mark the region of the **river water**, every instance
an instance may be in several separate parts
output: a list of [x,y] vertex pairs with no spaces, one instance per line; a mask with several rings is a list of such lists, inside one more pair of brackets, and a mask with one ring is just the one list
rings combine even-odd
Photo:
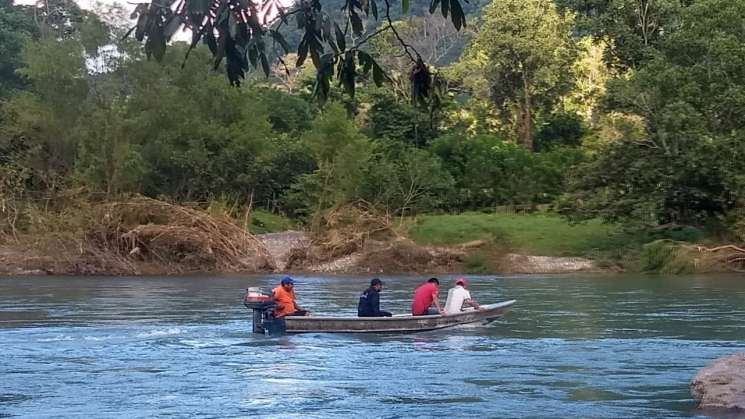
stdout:
[[[49,417],[353,417],[613,417],[664,418],[697,416],[687,385],[698,369],[717,357],[745,349],[745,278],[729,276],[665,278],[622,275],[592,276],[554,276],[477,277],[471,280],[472,295],[485,304],[513,298],[519,301],[504,319],[487,326],[471,326],[407,335],[343,335],[317,334],[271,337],[251,335],[249,313],[241,304],[243,289],[252,285],[270,289],[278,277],[76,278],[0,278],[0,416]],[[295,289],[301,305],[317,314],[356,314],[356,297],[370,279],[355,277],[299,277]],[[411,291],[423,278],[384,278],[383,308],[396,312],[408,310]]]

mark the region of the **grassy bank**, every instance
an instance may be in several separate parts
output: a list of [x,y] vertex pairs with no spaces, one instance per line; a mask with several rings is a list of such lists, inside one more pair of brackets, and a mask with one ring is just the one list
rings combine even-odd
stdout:
[[260,209],[256,209],[251,212],[251,221],[248,228],[251,234],[260,234],[280,232],[297,229],[298,227],[295,221],[284,216],[273,213]]
[[416,242],[423,245],[455,245],[476,240],[487,240],[496,247],[522,253],[547,256],[594,256],[605,253],[612,253],[629,245],[634,239],[622,231],[619,226],[606,224],[596,220],[580,224],[570,224],[567,220],[555,215],[543,213],[524,214],[504,213],[465,213],[456,215],[427,215],[419,216],[408,226],[408,234]]

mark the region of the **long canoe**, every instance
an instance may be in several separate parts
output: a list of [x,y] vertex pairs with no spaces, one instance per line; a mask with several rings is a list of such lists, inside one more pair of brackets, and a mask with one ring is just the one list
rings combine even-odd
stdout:
[[489,322],[501,317],[517,300],[511,300],[489,305],[482,305],[479,310],[470,310],[448,315],[428,315],[422,316],[402,315],[375,318],[367,317],[316,317],[312,316],[300,317],[286,317],[286,333],[310,333],[314,332],[329,333],[385,333],[414,332],[440,329],[460,325],[479,322]]

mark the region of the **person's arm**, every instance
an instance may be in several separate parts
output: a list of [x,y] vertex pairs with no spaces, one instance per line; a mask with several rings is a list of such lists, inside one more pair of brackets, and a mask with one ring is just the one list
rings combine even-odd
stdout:
[[477,310],[479,310],[480,306],[476,301],[477,300],[469,298],[464,301],[464,303],[472,307]]
[[445,314],[445,312],[441,306],[440,306],[438,293],[436,290],[433,294],[433,302],[435,306],[440,314]]
[[304,310],[297,304],[296,298],[294,292],[292,294],[292,302],[295,311],[300,311]]

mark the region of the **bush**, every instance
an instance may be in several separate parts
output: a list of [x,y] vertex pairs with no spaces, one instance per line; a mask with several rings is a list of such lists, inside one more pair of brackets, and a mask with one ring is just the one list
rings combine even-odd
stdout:
[[489,135],[479,135],[472,137],[456,135],[447,135],[439,138],[432,143],[432,151],[441,158],[444,166],[456,180],[454,192],[449,198],[448,208],[457,210],[474,209],[504,205],[520,206],[525,205],[534,206],[538,204],[550,202],[564,191],[564,179],[570,168],[582,160],[583,154],[580,150],[566,147],[558,147],[543,153],[533,153],[514,144]]
[[657,240],[646,244],[642,248],[639,257],[640,270],[644,272],[675,274],[694,273],[697,269],[696,258],[685,248],[681,247],[679,243],[671,240]]
[[587,130],[581,117],[575,113],[571,112],[557,112],[548,116],[544,122],[540,126],[536,133],[534,140],[534,146],[537,151],[545,151],[550,150],[556,147],[576,147],[580,145],[583,137],[587,134]]

